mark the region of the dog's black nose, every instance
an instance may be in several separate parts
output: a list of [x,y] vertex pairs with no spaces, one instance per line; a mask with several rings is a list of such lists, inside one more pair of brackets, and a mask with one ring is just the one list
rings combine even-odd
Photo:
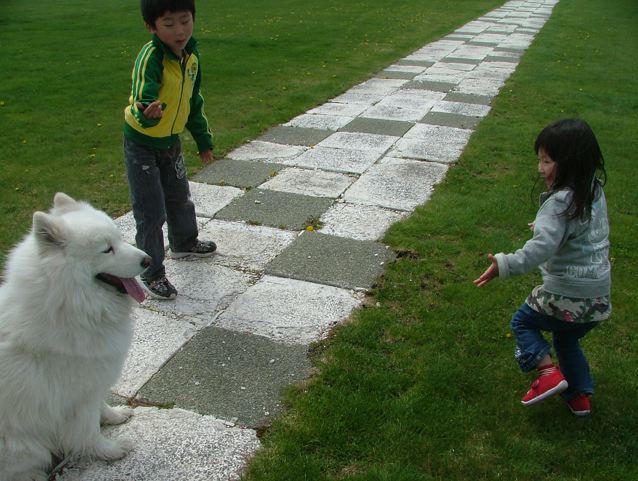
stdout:
[[142,267],[147,268],[151,265],[152,261],[151,257],[149,256],[147,256],[143,258],[141,262]]

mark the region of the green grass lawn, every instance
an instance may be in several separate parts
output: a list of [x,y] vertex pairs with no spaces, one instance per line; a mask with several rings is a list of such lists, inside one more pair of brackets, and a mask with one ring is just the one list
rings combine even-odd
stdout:
[[[253,462],[245,480],[456,481],[497,480],[626,481],[638,479],[638,414],[635,407],[638,394],[638,338],[635,327],[638,207],[635,159],[637,149],[638,63],[634,54],[638,49],[638,5],[632,0],[561,0],[553,15],[479,127],[458,164],[452,168],[429,202],[389,231],[385,240],[403,255],[389,267],[369,304],[327,341],[314,346],[318,374],[306,384],[288,390],[289,412],[269,429],[263,439],[265,447]],[[541,277],[536,273],[506,281],[496,280],[480,291],[470,283],[488,266],[485,254],[519,248],[530,235],[526,225],[538,210],[530,195],[536,174],[536,159],[532,147],[536,134],[549,122],[564,116],[581,116],[591,124],[602,146],[609,176],[607,187],[613,259],[613,317],[583,341],[598,385],[591,418],[575,418],[558,398],[528,408],[518,402],[532,378],[517,371],[508,324],[510,317]]]
[[[11,221],[0,223],[0,266],[7,250],[29,229],[32,211],[47,209],[56,190],[90,201],[114,216],[129,211],[128,192],[121,151],[121,131],[124,107],[128,101],[132,64],[141,46],[150,38],[143,25],[137,1],[61,0],[6,0],[0,9],[0,71],[4,72],[0,88],[0,216]],[[198,1],[195,33],[200,45],[206,110],[216,141],[217,158],[274,125],[282,123],[340,93],[396,60],[500,4],[499,0],[394,0],[323,0],[312,2],[293,0]],[[184,145],[191,174],[200,166],[191,137],[187,133]]]

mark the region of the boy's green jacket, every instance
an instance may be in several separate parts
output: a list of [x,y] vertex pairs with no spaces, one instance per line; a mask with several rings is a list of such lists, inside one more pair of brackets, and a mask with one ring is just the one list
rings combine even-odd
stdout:
[[[213,148],[213,141],[204,112],[204,101],[200,92],[201,76],[199,57],[195,39],[191,38],[185,48],[188,55],[184,63],[153,34],[153,39],[142,48],[136,59],[132,74],[132,87],[128,105],[125,109],[125,119],[124,132],[125,136],[142,144],[157,148],[168,148],[176,144],[179,135],[185,128],[190,131],[197,145],[199,153]],[[156,100],[162,101],[163,115],[158,119],[147,119],[137,107],[138,102],[146,106]]]

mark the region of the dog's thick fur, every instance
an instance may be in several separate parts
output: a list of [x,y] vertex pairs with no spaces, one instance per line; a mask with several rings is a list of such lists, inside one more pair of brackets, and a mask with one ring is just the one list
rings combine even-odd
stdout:
[[118,424],[126,421],[133,411],[128,408],[111,408],[103,400],[119,376],[132,338],[131,309],[134,303],[131,297],[141,302],[144,294],[134,278],[149,265],[150,259],[144,252],[122,241],[116,226],[106,214],[82,202],[77,202],[65,194],[57,193],[50,213],[36,212],[33,216],[33,228],[23,241],[17,245],[8,257],[4,282],[0,289],[0,481],[45,481],[53,456],[83,455],[108,460],[121,459],[130,448],[130,443],[108,439],[100,433],[100,424]]

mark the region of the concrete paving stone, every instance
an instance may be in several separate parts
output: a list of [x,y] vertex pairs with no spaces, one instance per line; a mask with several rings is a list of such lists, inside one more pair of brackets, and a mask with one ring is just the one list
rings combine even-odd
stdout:
[[313,146],[331,134],[332,130],[289,126],[280,126],[282,125],[271,128],[257,140],[267,142],[271,142],[290,145]]
[[176,407],[214,416],[244,427],[257,428],[267,424],[275,416],[282,412],[281,390],[288,385],[304,380],[309,376],[311,365],[307,357],[307,345],[286,345],[258,335],[238,332],[212,326],[203,330],[179,351],[150,382],[146,384],[140,393],[140,398],[148,402],[160,404],[175,403]]
[[490,112],[491,106],[472,103],[457,102],[444,100],[442,100],[435,103],[431,110],[433,112],[439,112],[463,115],[465,116],[480,117],[484,117]]
[[340,131],[351,132],[358,132],[374,134],[383,134],[400,137],[411,128],[414,124],[413,122],[398,121],[394,120],[374,119],[362,117],[357,117],[345,126],[340,129]]
[[[362,115],[367,118],[398,121],[409,122],[413,123],[419,120],[428,112],[429,108],[415,109],[389,105],[383,105],[379,103],[367,109]],[[434,102],[435,101],[430,101],[430,109]]]
[[443,58],[442,60],[432,65],[431,69],[445,69],[449,74],[453,74],[459,71],[464,72],[468,72],[472,70],[476,67],[476,63],[460,62],[450,62],[447,58]]
[[399,138],[394,136],[353,132],[336,132],[318,144],[318,147],[362,151],[368,151],[376,153],[380,155],[387,151]]
[[339,115],[349,117],[357,117],[367,106],[357,103],[327,102],[318,107],[309,110],[308,113],[312,114],[335,115]]
[[214,239],[217,245],[217,253],[211,258],[210,262],[221,265],[242,270],[263,271],[265,265],[278,255],[286,246],[293,242],[298,233],[265,226],[250,225],[245,223],[225,221],[213,219],[200,232],[200,237]]
[[202,217],[209,218],[213,217],[216,213],[234,199],[244,194],[243,190],[235,187],[225,187],[190,181],[189,184],[191,195],[191,199],[195,205],[196,215]]
[[266,273],[273,276],[285,277],[350,289],[367,289],[371,287],[382,272],[385,264],[395,256],[387,247],[375,242],[349,239],[312,232],[304,232],[276,258],[267,266]]
[[194,178],[197,182],[225,186],[231,186],[244,189],[254,187],[264,182],[286,166],[283,165],[251,161],[247,161],[228,159],[220,159],[207,166]]
[[327,198],[323,198],[270,190],[258,189],[253,189],[240,198],[230,204],[219,212],[216,217],[217,219],[235,221],[245,221],[252,224],[271,226],[291,230],[301,230],[307,226],[310,219],[319,218],[329,207],[334,200]]
[[338,198],[356,179],[351,176],[339,173],[315,169],[316,170],[302,169],[293,167],[282,170],[279,174],[263,184],[260,185],[260,189],[268,189],[283,192],[287,192],[318,197]]
[[176,288],[178,292],[177,298],[173,301],[158,300],[147,298],[144,302],[143,306],[155,311],[181,318],[186,317],[191,324],[196,322],[199,327],[210,324],[216,315],[228,306],[229,302],[255,282],[258,276],[256,274],[244,272],[215,264],[213,258],[201,259],[202,258],[173,260],[169,259],[165,261],[166,275]]
[[113,462],[82,460],[66,467],[63,474],[56,477],[57,481],[224,481],[239,478],[247,462],[261,446],[254,430],[227,426],[224,422],[214,418],[179,409],[164,409],[137,407],[133,417],[124,424],[104,429],[105,435],[112,438],[126,438],[132,440],[135,448],[123,459]]
[[466,44],[460,46],[452,52],[451,56],[459,58],[462,58],[478,60],[483,60],[488,54],[492,53],[493,49],[492,47],[482,46],[475,46]]
[[414,78],[417,74],[412,72],[405,72],[390,70],[383,70],[375,75],[375,78],[384,79],[399,79],[410,80]]
[[423,61],[411,59],[406,57],[406,58],[400,60],[396,62],[396,65],[417,66],[422,67],[427,67],[431,66],[434,62],[430,61]]
[[416,124],[396,145],[391,152],[390,156],[394,157],[418,159],[447,163],[455,162],[461,154],[471,135],[472,131],[470,130],[441,126],[422,124]]
[[433,112],[431,111],[420,120],[420,123],[443,126],[474,130],[483,118],[440,112]]
[[443,100],[455,102],[460,102],[486,105],[490,105],[493,97],[485,96],[468,94],[464,94],[459,92],[450,92],[445,96]]
[[471,44],[476,43],[480,43],[490,45],[496,45],[508,39],[508,34],[500,33],[496,33],[492,31],[485,31],[477,36],[469,43]]
[[[369,106],[374,104],[380,100],[385,96],[380,93],[367,93],[366,91],[362,91],[356,92],[348,91],[336,97],[331,100],[335,103],[354,104],[358,104],[363,106],[362,111]],[[352,118],[357,116],[353,116]]]
[[347,92],[356,93],[379,94],[386,96],[390,94],[402,87],[409,80],[399,79],[386,79],[372,78],[353,87]]
[[464,63],[466,64],[475,66],[481,63],[482,59],[481,60],[477,59],[473,59],[458,57],[453,55],[449,55],[440,60],[442,61],[440,62],[459,63]]
[[423,72],[427,67],[412,65],[405,65],[397,63],[387,67],[384,71],[400,72],[416,74]]
[[517,28],[516,26],[512,25],[507,25],[500,24],[496,25],[492,25],[486,29],[486,33],[494,33],[509,34],[514,32]]
[[318,231],[320,233],[353,239],[375,241],[380,240],[390,226],[406,216],[407,212],[386,209],[374,206],[344,202],[337,202],[321,216],[320,220],[323,226]]
[[356,117],[352,117],[337,115],[313,114],[303,114],[294,118],[290,121],[282,125],[289,126],[310,128],[334,131],[338,130]]
[[[456,72],[444,73],[439,72],[439,73],[426,71],[426,72],[415,77],[414,80],[415,82],[419,82],[443,85],[457,85],[464,76],[464,75],[457,71]],[[434,88],[429,90],[435,90]],[[441,91],[447,91],[446,89]]]
[[[360,305],[363,299],[363,294],[347,289],[290,278],[277,277],[266,275],[250,289],[240,296],[218,320],[216,326],[236,332],[243,332],[264,337],[289,346],[304,346],[326,337],[329,330],[349,317],[352,311]],[[337,247],[346,248],[341,253],[328,250],[313,262],[307,257],[317,254],[314,245],[308,246],[306,242],[294,248],[285,264],[290,270],[296,261],[291,254],[297,253],[304,256],[303,264],[313,264],[316,271],[316,262],[332,264],[341,257],[347,257],[351,244],[360,244],[362,241],[342,240]],[[304,233],[298,240],[330,238],[316,233]],[[364,243],[363,246],[369,258],[372,243]],[[347,268],[351,264],[346,260],[341,260]],[[325,273],[330,270],[324,268]],[[360,254],[356,257],[361,260]]]
[[387,157],[373,166],[344,194],[344,201],[410,212],[419,205],[427,201],[435,185],[443,179],[447,170],[447,166],[441,164],[408,159],[404,159]]
[[448,35],[447,35],[443,38],[447,39],[452,40],[458,40],[467,41],[471,40],[474,36],[473,34],[459,34],[453,33]]
[[476,95],[494,97],[496,96],[504,84],[504,80],[486,78],[482,79],[472,78],[466,78],[454,90],[460,93]]
[[256,160],[277,163],[285,164],[297,157],[308,149],[304,146],[293,146],[268,142],[258,141],[252,141],[234,150],[228,154],[228,158],[239,160],[247,160],[252,161]]
[[[135,235],[136,237],[136,223],[132,211],[130,211],[123,216],[113,219],[118,228],[124,241],[132,245],[136,245]],[[196,220],[199,228],[201,229],[206,223],[210,221],[210,218],[206,217],[197,217]],[[164,244],[167,249],[169,245],[166,223],[163,227]]]
[[433,91],[446,93],[452,90],[456,87],[456,83],[446,82],[442,82],[419,80],[414,80],[406,84],[405,88],[410,89],[421,89]]
[[120,377],[110,391],[125,398],[133,397],[144,384],[195,334],[200,326],[191,320],[139,307],[133,311],[132,317],[134,321],[134,334],[132,343]]
[[297,159],[295,165],[307,168],[327,170],[338,172],[359,174],[363,172],[378,160],[382,155],[382,153],[373,151],[366,151],[348,150],[341,148],[330,148],[316,147],[309,150]]
[[507,62],[516,64],[520,61],[520,57],[518,56],[513,56],[509,57],[501,55],[490,55],[485,58],[486,63],[487,62]]

